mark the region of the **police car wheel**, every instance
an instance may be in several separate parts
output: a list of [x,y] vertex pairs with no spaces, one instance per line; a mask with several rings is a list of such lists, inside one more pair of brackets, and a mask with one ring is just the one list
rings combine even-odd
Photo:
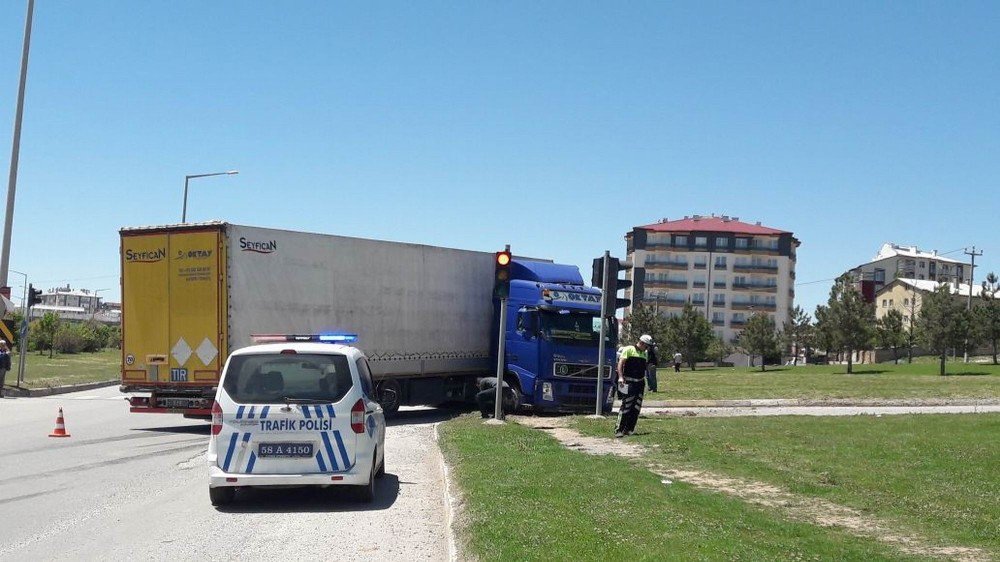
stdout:
[[235,487],[210,487],[209,489],[210,499],[213,506],[221,506],[229,504],[234,500],[236,491]]
[[358,494],[361,501],[365,503],[370,503],[374,501],[375,497],[375,470],[374,461],[376,460],[373,456],[373,464],[370,473],[369,481],[367,485],[358,486]]

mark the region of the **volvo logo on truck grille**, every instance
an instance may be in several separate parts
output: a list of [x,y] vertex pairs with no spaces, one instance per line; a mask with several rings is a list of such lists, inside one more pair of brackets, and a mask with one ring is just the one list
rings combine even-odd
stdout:
[[125,252],[126,261],[132,263],[156,263],[166,258],[166,250],[163,248],[152,250],[143,250],[139,251],[128,249]]
[[265,241],[255,241],[249,240],[242,236],[239,241],[240,247],[242,251],[246,251],[265,254],[274,253],[277,249],[277,244],[275,240]]

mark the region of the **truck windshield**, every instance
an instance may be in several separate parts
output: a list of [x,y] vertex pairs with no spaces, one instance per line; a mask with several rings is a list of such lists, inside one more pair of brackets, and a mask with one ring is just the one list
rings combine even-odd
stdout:
[[542,336],[549,340],[555,340],[572,345],[597,345],[599,341],[599,334],[600,326],[597,320],[597,315],[589,313],[561,313],[550,311],[542,311],[540,315]]
[[233,356],[224,375],[223,387],[235,402],[248,404],[295,402],[336,403],[354,386],[346,356],[329,354],[249,354]]

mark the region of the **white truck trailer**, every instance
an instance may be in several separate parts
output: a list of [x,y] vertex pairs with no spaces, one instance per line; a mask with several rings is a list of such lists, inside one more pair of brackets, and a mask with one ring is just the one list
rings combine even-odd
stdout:
[[208,416],[222,366],[231,351],[251,344],[251,334],[287,333],[302,334],[347,332],[358,334],[357,346],[368,355],[384,408],[391,413],[402,404],[433,404],[470,398],[476,378],[491,373],[491,329],[494,313],[492,302],[494,254],[437,247],[211,222],[121,229],[123,328],[121,391],[130,395],[131,411]]

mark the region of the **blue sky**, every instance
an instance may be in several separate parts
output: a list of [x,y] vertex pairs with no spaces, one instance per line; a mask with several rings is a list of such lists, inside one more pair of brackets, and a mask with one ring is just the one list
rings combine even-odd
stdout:
[[[974,244],[986,251],[976,275],[1000,270],[1000,240],[995,225],[1000,206],[1000,4],[994,2],[682,3],[506,2],[502,3],[156,2],[37,0],[31,53],[11,263],[45,288],[68,282],[118,298],[118,228],[180,221],[184,174],[240,169],[240,176],[193,181],[188,220],[224,219],[230,222],[493,251],[508,242],[516,252],[588,266],[605,249],[624,255],[624,234],[633,226],[691,214],[723,213],[793,231],[800,240],[797,302],[810,311],[828,295],[828,278],[872,257],[883,241],[894,241],[946,252]],[[7,170],[25,3],[0,2],[0,169]]]

